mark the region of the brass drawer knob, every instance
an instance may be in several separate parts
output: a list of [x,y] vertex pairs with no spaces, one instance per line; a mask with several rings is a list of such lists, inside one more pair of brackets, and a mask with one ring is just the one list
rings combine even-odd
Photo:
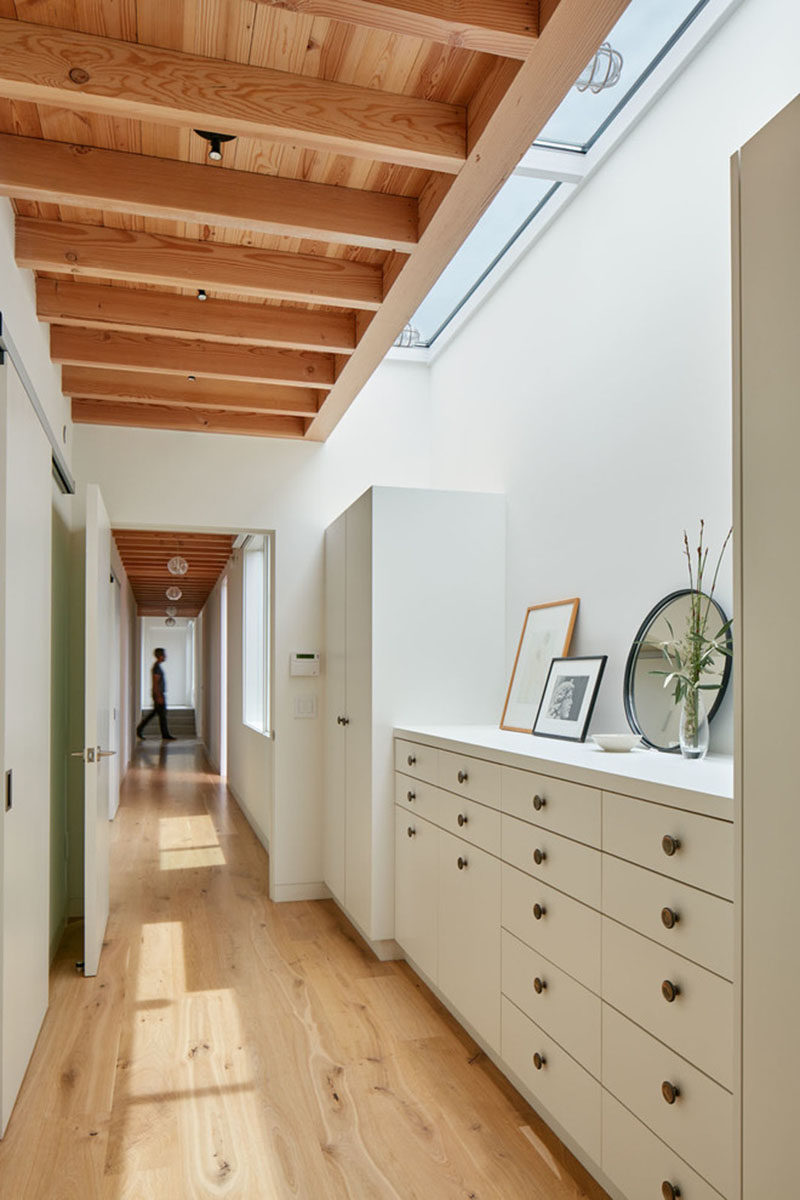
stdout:
[[546,805],[546,799],[542,796],[535,794],[532,801],[534,809],[538,812]]
[[459,783],[466,783],[468,780],[468,773],[463,770],[459,770],[457,774],[457,778]]
[[680,920],[680,915],[675,911],[668,907],[664,907],[661,911],[661,920],[663,925],[668,929],[672,929]]
[[415,836],[417,830],[412,826],[407,827],[407,834],[409,838]]
[[537,1051],[533,1056],[533,1064],[536,1070],[541,1070],[545,1066],[547,1061],[545,1056]]
[[407,793],[407,800],[409,803],[415,801],[416,797],[416,793],[410,789]]
[[541,920],[546,913],[546,907],[537,902],[533,907],[533,915],[536,920]]
[[468,860],[460,855],[457,860],[457,865],[459,870],[465,869],[468,865]]
[[663,852],[668,856],[673,856],[681,847],[681,843],[680,839],[670,835],[665,835],[662,839],[661,843]]
[[547,856],[546,852],[538,848],[533,851],[533,858],[536,865],[541,865]]
[[546,981],[537,976],[534,978],[533,985],[534,991],[538,994],[540,994],[546,989],[547,985]]
[[673,1105],[681,1095],[680,1088],[669,1081],[662,1081],[661,1088],[662,1095],[667,1104]]
[[467,815],[459,813],[457,819],[458,827],[462,827],[468,823],[468,819]]
[[672,1003],[681,993],[681,987],[668,980],[664,980],[661,985],[661,992],[663,997],[667,1002]]
[[661,1187],[661,1192],[663,1200],[679,1200],[682,1194],[680,1188],[668,1181],[663,1181]]
[[414,766],[416,763],[416,756],[409,754],[407,758],[407,762],[408,766]]

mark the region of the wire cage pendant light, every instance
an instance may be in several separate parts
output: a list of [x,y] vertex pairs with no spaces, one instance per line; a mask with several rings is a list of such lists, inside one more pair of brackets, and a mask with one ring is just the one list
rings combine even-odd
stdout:
[[179,555],[174,555],[167,563],[167,568],[170,573],[175,576],[184,576],[188,571],[189,565],[185,558]]
[[181,599],[183,594],[181,589],[177,585],[172,585],[166,589],[166,598],[172,601],[177,601]]

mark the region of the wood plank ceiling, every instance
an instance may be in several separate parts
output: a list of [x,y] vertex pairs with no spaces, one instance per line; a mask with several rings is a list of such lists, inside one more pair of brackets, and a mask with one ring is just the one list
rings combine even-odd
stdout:
[[[177,617],[192,617],[198,615],[226,566],[233,550],[235,535],[113,529],[112,533],[137,602],[139,616],[165,616],[167,606],[175,606]],[[175,576],[168,570],[167,563],[176,555],[188,562],[189,568],[184,576]],[[180,599],[172,600],[166,596],[166,588],[177,586],[182,592]]]
[[[39,316],[51,325],[51,351],[78,422],[323,440],[329,434],[491,199],[627,5],[626,0],[0,0],[0,194],[12,198],[17,215],[16,260],[36,272]],[[196,128],[233,135],[214,163]]]

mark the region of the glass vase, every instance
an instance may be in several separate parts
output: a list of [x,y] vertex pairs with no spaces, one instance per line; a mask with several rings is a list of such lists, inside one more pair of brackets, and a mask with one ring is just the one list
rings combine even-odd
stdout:
[[705,704],[700,691],[690,689],[687,693],[682,706],[679,728],[679,743],[682,756],[687,759],[698,760],[703,759],[708,751],[709,741],[709,723]]

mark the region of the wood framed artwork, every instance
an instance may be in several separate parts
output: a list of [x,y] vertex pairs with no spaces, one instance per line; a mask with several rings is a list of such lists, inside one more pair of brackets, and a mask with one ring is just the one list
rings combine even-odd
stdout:
[[607,659],[606,655],[555,659],[551,662],[544,690],[532,731],[535,735],[580,742],[584,741]]
[[532,731],[552,659],[568,654],[579,605],[579,597],[527,607],[500,725],[501,729],[528,733]]

